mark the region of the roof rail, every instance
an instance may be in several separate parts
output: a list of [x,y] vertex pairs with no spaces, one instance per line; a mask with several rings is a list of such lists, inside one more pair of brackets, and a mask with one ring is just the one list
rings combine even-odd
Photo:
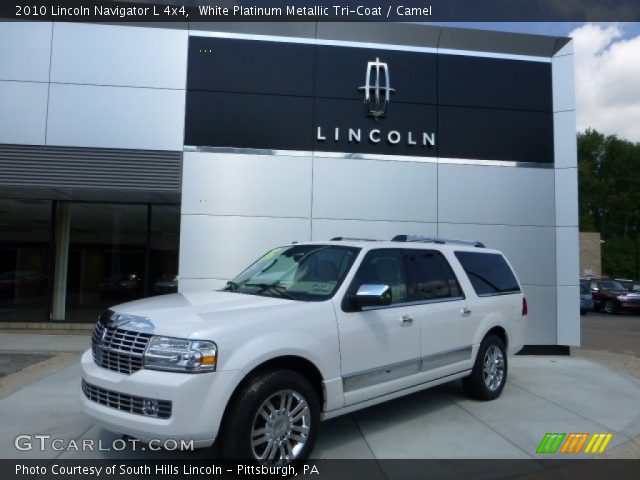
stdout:
[[347,237],[337,236],[339,237],[334,237],[329,240],[331,241],[378,241],[378,240],[366,238]]
[[473,246],[479,248],[485,248],[485,246],[482,242],[478,241],[471,241],[455,239],[451,239],[432,236],[412,235],[397,235],[392,238],[392,241],[405,242],[437,243],[440,244],[457,244],[462,245]]

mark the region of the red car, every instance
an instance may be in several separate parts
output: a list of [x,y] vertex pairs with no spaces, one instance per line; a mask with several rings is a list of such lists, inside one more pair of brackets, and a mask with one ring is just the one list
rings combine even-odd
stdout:
[[595,311],[603,311],[609,314],[614,314],[620,311],[624,311],[636,313],[640,313],[640,293],[635,293],[627,291],[619,282],[608,280],[589,280],[589,287],[592,292]]

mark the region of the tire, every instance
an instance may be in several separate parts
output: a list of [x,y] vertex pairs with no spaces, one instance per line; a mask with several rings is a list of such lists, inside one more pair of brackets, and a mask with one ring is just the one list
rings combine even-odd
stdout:
[[583,316],[587,314],[587,310],[585,309],[581,309],[580,311],[580,315]]
[[607,300],[604,305],[603,310],[605,313],[610,314],[612,315],[617,313],[617,308],[615,304],[612,300]]
[[[481,344],[470,376],[463,378],[463,384],[466,394],[475,399],[484,401],[493,400],[499,397],[506,383],[508,367],[506,348],[504,342],[498,337],[494,335],[488,335],[483,340]],[[487,363],[487,368],[493,370],[497,376],[492,377],[489,371],[485,379],[485,363]],[[496,360],[491,362],[492,355]]]
[[[288,370],[272,370],[258,373],[248,378],[234,395],[223,421],[223,426],[220,440],[223,458],[230,460],[243,460],[258,465],[284,465],[295,464],[307,458],[315,445],[318,427],[320,422],[320,403],[315,389],[305,377],[296,372]],[[251,444],[254,437],[258,442]],[[257,435],[253,431],[262,432]],[[269,459],[270,455],[276,458]]]

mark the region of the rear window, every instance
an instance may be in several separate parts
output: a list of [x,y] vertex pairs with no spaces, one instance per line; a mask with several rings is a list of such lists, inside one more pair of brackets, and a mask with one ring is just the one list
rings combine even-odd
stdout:
[[466,273],[477,295],[482,296],[496,295],[520,292],[520,288],[514,274],[502,255],[490,253],[462,252],[454,252]]

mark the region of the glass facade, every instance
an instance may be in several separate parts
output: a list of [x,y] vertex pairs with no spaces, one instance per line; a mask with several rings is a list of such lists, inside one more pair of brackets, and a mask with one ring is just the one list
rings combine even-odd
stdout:
[[94,322],[101,311],[113,305],[143,297],[177,291],[180,209],[178,205],[122,204],[13,200],[0,200],[0,321],[44,321],[49,319],[72,322]]
[[50,256],[51,252],[52,202],[36,200],[10,200],[0,199],[0,321],[44,321],[47,317]]

